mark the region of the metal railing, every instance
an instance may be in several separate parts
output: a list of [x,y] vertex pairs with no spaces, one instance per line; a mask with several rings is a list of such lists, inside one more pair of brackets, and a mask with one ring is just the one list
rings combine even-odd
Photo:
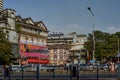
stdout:
[[37,66],[32,68],[32,67],[30,68],[21,66],[18,70],[17,68],[13,70],[12,71],[11,67],[5,67],[7,68],[0,67],[0,79],[6,79],[10,80],[13,79],[17,80],[16,79],[20,80],[29,79],[36,79],[38,80],[43,79],[41,80],[47,79],[57,80],[56,79],[64,80],[62,79],[66,80],[70,79],[68,80],[120,80],[120,68],[119,64],[117,69],[114,68],[114,70],[108,68],[108,69],[103,68],[105,67],[101,67],[101,65],[89,66],[90,67],[86,66],[80,66],[76,65],[72,65],[68,67],[58,67],[54,66],[53,68],[48,68],[48,69],[46,68],[42,70],[40,66]]

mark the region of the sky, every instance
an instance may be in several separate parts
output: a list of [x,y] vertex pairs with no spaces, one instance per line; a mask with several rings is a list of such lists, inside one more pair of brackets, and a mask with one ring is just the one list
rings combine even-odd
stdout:
[[[43,21],[50,33],[51,32],[61,32],[66,33],[75,32],[79,34],[85,34],[92,33],[93,30],[98,30],[104,32],[110,33],[114,33],[120,31],[120,0],[4,0],[3,3],[3,7],[4,9],[9,8],[13,9],[16,11],[16,15],[20,15],[22,18],[26,18],[31,17],[33,21]],[[90,7],[94,15],[94,17],[87,8],[88,7]],[[93,29],[93,25],[94,23],[94,27]]]

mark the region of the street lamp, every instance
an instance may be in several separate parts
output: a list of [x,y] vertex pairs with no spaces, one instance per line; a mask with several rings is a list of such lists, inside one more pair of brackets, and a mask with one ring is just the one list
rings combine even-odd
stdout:
[[[93,60],[95,60],[95,54],[94,56],[95,50],[95,44],[94,31],[94,22],[92,28],[93,26],[92,30],[93,28],[92,32],[93,36]],[[90,12],[93,17],[94,17],[94,15],[90,7],[87,7],[87,8]]]
[[94,15],[90,7],[87,7],[88,11],[89,10],[92,15],[93,17]]
[[118,63],[119,61],[120,54],[119,51],[119,40],[120,36],[118,34],[118,53],[117,58],[118,56]]

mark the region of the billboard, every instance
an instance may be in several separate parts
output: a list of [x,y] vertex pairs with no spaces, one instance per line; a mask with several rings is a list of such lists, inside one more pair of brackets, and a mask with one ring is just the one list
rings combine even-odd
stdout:
[[48,49],[47,46],[41,46],[29,44],[25,44],[21,43],[20,46],[20,51],[21,57],[37,57],[41,59],[48,59],[49,57],[48,53]]

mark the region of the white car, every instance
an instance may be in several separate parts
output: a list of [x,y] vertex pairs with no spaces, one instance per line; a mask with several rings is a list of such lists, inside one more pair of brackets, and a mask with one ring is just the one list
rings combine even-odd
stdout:
[[12,65],[11,70],[14,71],[18,71],[20,67],[20,65]]
[[45,64],[41,65],[40,66],[40,70],[43,71],[53,71],[54,67],[53,65]]

